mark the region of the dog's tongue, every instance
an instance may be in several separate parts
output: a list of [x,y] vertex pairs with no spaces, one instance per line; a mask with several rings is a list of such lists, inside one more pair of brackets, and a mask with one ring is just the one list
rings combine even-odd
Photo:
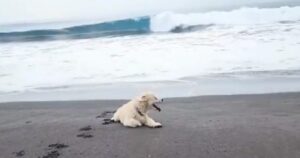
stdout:
[[153,104],[153,107],[160,112],[162,110],[155,104]]

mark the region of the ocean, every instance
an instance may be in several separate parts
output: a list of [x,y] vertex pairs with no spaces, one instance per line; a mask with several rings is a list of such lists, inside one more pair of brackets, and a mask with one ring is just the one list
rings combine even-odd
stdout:
[[[37,26],[25,25],[13,25],[0,27],[0,94],[3,100],[10,95],[33,93],[44,93],[48,91],[60,91],[60,94],[75,87],[88,87],[92,90],[94,86],[120,85],[136,83],[140,84],[145,83],[142,89],[156,89],[159,83],[166,84],[176,82],[189,85],[190,88],[195,86],[195,80],[190,79],[208,78],[207,77],[215,79],[221,76],[242,80],[269,78],[282,78],[293,79],[298,84],[300,65],[300,6],[281,6],[270,8],[244,7],[228,10],[216,10],[204,12],[181,13],[171,12],[162,12],[154,15],[129,18],[90,24],[84,24],[61,27],[52,23],[48,28],[47,23]],[[185,92],[174,96],[189,95],[199,95],[203,90]],[[99,88],[99,92],[109,91],[109,88]],[[290,85],[294,90],[300,90],[297,86]],[[270,88],[265,88],[262,92],[269,92]],[[273,91],[286,91],[280,88]],[[118,86],[113,88],[114,92],[118,90]],[[127,92],[122,85],[123,89],[120,93]],[[206,81],[197,86],[205,85]],[[148,83],[157,83],[153,86]],[[108,95],[114,95],[111,91]]]

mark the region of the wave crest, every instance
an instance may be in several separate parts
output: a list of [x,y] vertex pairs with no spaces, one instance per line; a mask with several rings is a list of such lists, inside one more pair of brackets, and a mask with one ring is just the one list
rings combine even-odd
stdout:
[[26,41],[40,41],[49,40],[72,39],[94,38],[106,36],[115,36],[130,35],[141,34],[150,32],[149,28],[150,24],[149,21],[149,17],[140,17],[142,18],[131,19],[127,19],[101,23],[88,25],[82,25],[76,26],[60,29],[53,29],[35,30],[19,32],[0,33],[0,42],[5,42]]
[[300,7],[281,7],[279,8],[243,8],[235,10],[229,11],[217,11],[202,13],[197,13],[181,14],[169,12],[165,12],[151,17],[151,22],[150,20],[151,25],[150,27],[153,32],[167,32],[171,31],[175,28],[181,26],[185,26],[185,27],[189,26],[210,25],[214,24],[215,25],[221,24],[230,25],[235,24],[233,25],[240,24],[264,24],[285,21],[300,21]]

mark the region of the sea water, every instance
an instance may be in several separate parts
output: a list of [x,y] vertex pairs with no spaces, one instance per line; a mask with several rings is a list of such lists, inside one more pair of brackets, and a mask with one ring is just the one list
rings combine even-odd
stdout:
[[[58,28],[43,23],[42,27],[36,26],[2,26],[0,34],[0,94],[5,101],[9,94],[21,94],[60,90],[60,96],[64,94],[63,91],[71,91],[75,87],[88,87],[89,90],[98,85],[98,92],[106,97],[117,98],[114,94],[121,98],[126,91],[126,84],[138,83],[140,86],[131,86],[135,93],[139,89],[153,89],[177,82],[184,85],[188,89],[207,86],[206,84],[217,78],[227,77],[237,79],[243,83],[243,79],[255,78],[260,81],[264,78],[273,78],[277,77],[294,80],[289,87],[294,87],[293,91],[300,90],[297,86],[298,82],[300,66],[300,7],[296,6],[289,7],[283,6],[274,8],[249,8],[244,7],[223,11],[194,12],[189,13],[164,12],[148,16],[144,16],[105,22]],[[201,89],[175,94],[173,96],[180,96],[206,94],[216,94],[202,92],[208,89]],[[168,94],[168,89],[172,91],[168,96],[183,87],[177,85],[177,89],[168,88],[164,89],[164,94]],[[274,92],[289,91],[282,86],[275,88]],[[260,92],[272,92],[269,87],[259,91]],[[232,80],[226,85],[235,85]],[[276,85],[285,81],[280,79]],[[113,91],[108,94],[102,91]],[[120,84],[123,89],[118,90]],[[212,85],[219,83],[213,81]],[[243,93],[248,93],[244,88]],[[107,88],[107,84],[113,87]],[[253,89],[252,93],[258,92]],[[230,89],[231,86],[225,88]]]

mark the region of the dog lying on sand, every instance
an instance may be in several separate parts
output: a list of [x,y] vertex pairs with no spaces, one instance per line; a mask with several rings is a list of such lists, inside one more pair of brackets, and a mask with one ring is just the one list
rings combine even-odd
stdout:
[[138,127],[144,125],[153,128],[157,128],[162,127],[161,123],[155,121],[146,113],[151,109],[155,109],[159,111],[161,111],[161,109],[156,105],[159,103],[163,102],[163,99],[159,99],[154,95],[150,93],[146,93],[141,96],[138,97],[131,100],[127,103],[118,108],[111,119],[112,121],[116,122],[120,121],[124,126],[129,127]]

